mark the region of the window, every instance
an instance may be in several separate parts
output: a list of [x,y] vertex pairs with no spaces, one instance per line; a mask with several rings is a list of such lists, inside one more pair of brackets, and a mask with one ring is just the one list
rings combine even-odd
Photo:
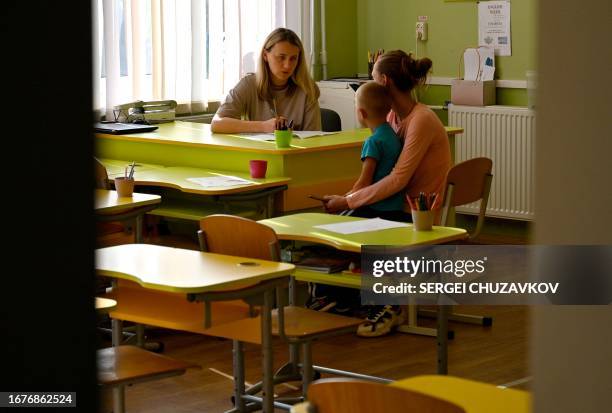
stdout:
[[[205,110],[208,101],[222,99],[229,90],[245,74],[256,70],[258,54],[265,38],[273,29],[294,21],[303,22],[299,15],[303,1],[295,0],[94,0],[94,106],[109,113],[114,105],[139,100],[156,100],[175,99],[179,105],[179,111],[197,113]],[[300,36],[301,31],[291,26]]]

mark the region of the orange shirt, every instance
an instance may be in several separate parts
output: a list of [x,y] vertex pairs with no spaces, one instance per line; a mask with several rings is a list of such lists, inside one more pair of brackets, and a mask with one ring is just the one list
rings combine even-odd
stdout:
[[[347,200],[349,207],[353,209],[382,200],[404,189],[413,198],[419,195],[419,192],[443,194],[446,175],[451,166],[451,154],[447,135],[443,125],[435,113],[424,104],[417,103],[408,116],[400,121],[396,114],[392,111],[388,115],[387,120],[396,132],[398,136],[404,140],[403,148],[393,170],[389,175],[374,184],[348,195]],[[405,210],[409,209],[405,203]]]

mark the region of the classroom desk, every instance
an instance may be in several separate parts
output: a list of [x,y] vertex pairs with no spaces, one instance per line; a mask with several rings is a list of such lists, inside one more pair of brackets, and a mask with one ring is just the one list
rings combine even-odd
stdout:
[[[130,303],[121,298],[116,312],[122,312],[124,320],[139,322],[144,318],[148,319],[148,324],[168,327],[164,321],[156,325],[155,319],[159,316],[157,298],[161,303],[166,295],[184,294],[189,300],[203,300],[210,293],[249,286],[256,290],[261,289],[264,299],[261,316],[264,394],[263,407],[265,412],[273,413],[272,333],[271,322],[272,301],[274,289],[283,284],[295,267],[290,264],[222,255],[162,246],[142,244],[126,244],[96,250],[96,271],[98,275],[135,282],[150,294],[149,302]],[[116,346],[120,341],[121,327],[120,322],[113,322],[113,342]],[[133,313],[128,316],[123,306],[130,307]],[[172,315],[177,318],[181,312],[171,310]],[[176,320],[178,330],[183,320]],[[184,320],[186,324],[190,321]]]
[[[168,166],[138,162],[135,167],[134,179],[137,186],[166,188],[176,190],[183,194],[196,195],[195,199],[170,193],[164,193],[164,199],[160,207],[155,210],[152,214],[197,221],[212,213],[229,212],[229,206],[225,203],[232,201],[265,199],[265,207],[264,216],[269,217],[274,216],[276,210],[281,210],[282,193],[291,179],[284,177],[270,177],[262,179],[251,178],[249,173],[178,166]],[[203,186],[187,179],[195,178],[220,177],[218,176],[237,177],[247,180],[247,183],[234,186]],[[99,160],[107,169],[108,176],[111,181],[117,176],[123,176],[127,162],[113,159],[100,158]],[[199,196],[210,197],[221,202],[222,208],[207,207],[197,200]],[[253,211],[243,207],[237,215],[246,216]]]
[[[141,163],[222,170],[248,173],[248,161],[252,159],[263,159],[268,161],[267,177],[290,177],[291,181],[283,197],[282,212],[315,207],[319,205],[317,201],[307,198],[307,194],[338,194],[345,193],[351,188],[361,171],[360,155],[362,143],[370,134],[368,129],[360,129],[340,132],[336,134],[305,139],[293,139],[289,149],[277,149],[274,142],[253,140],[233,134],[213,134],[210,130],[210,125],[188,122],[177,121],[170,123],[160,124],[156,131],[138,134],[116,135],[96,133],[96,156],[108,159],[122,160],[126,163],[134,160]],[[462,128],[446,127],[452,149],[455,135],[463,132]]]
[[[364,220],[364,218],[317,213],[302,213],[258,221],[274,229],[280,240],[302,241],[329,245],[339,250],[353,252],[361,252],[362,245],[413,246],[442,244],[467,238],[467,233],[464,229],[447,227],[434,226],[432,231],[413,231],[411,223],[406,227],[351,234],[340,234],[317,228],[314,226],[326,224]],[[420,327],[417,323],[416,307],[411,305],[408,311],[408,318],[407,323],[398,327],[398,331],[406,333],[433,336],[437,336],[438,350],[438,358],[437,369],[439,374],[446,374],[447,370],[448,312],[448,306],[439,305],[438,310],[438,329]],[[346,274],[326,274],[300,269],[296,269],[292,280],[320,283],[350,288],[361,288],[361,280],[359,276]]]
[[116,191],[112,190],[95,189],[94,197],[94,209],[97,214],[116,214],[131,209],[150,205],[153,206],[159,204],[161,201],[161,197],[157,195],[136,193],[133,193],[132,197],[119,197]]
[[134,218],[136,222],[135,235],[135,239],[138,244],[142,241],[142,226],[144,214],[156,208],[161,203],[161,197],[158,195],[135,193],[130,197],[119,197],[116,191],[112,190],[95,189],[94,196],[94,207],[97,221],[120,221]]
[[392,386],[403,388],[432,396],[455,404],[463,408],[466,413],[531,413],[531,394],[525,391],[513,389],[502,389],[493,385],[456,377],[435,375],[427,375],[414,377],[397,381],[390,384]]

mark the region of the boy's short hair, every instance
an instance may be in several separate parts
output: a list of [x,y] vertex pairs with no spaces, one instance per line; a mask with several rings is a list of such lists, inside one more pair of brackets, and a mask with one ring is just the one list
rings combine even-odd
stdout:
[[357,107],[365,110],[369,115],[377,117],[385,117],[391,108],[391,96],[385,87],[373,81],[370,81],[360,86],[357,90]]

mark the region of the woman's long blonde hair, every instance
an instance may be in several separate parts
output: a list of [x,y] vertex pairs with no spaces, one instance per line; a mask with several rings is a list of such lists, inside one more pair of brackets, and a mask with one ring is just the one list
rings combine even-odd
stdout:
[[299,53],[298,62],[295,69],[288,82],[287,94],[291,96],[298,88],[303,90],[306,94],[308,104],[313,103],[319,98],[319,90],[309,73],[302,43],[299,37],[291,30],[284,28],[277,28],[268,35],[261,50],[258,65],[256,76],[257,90],[259,98],[268,102],[272,101],[271,88],[271,77],[270,70],[264,58],[264,51],[269,52],[279,42],[285,41],[299,48]]

